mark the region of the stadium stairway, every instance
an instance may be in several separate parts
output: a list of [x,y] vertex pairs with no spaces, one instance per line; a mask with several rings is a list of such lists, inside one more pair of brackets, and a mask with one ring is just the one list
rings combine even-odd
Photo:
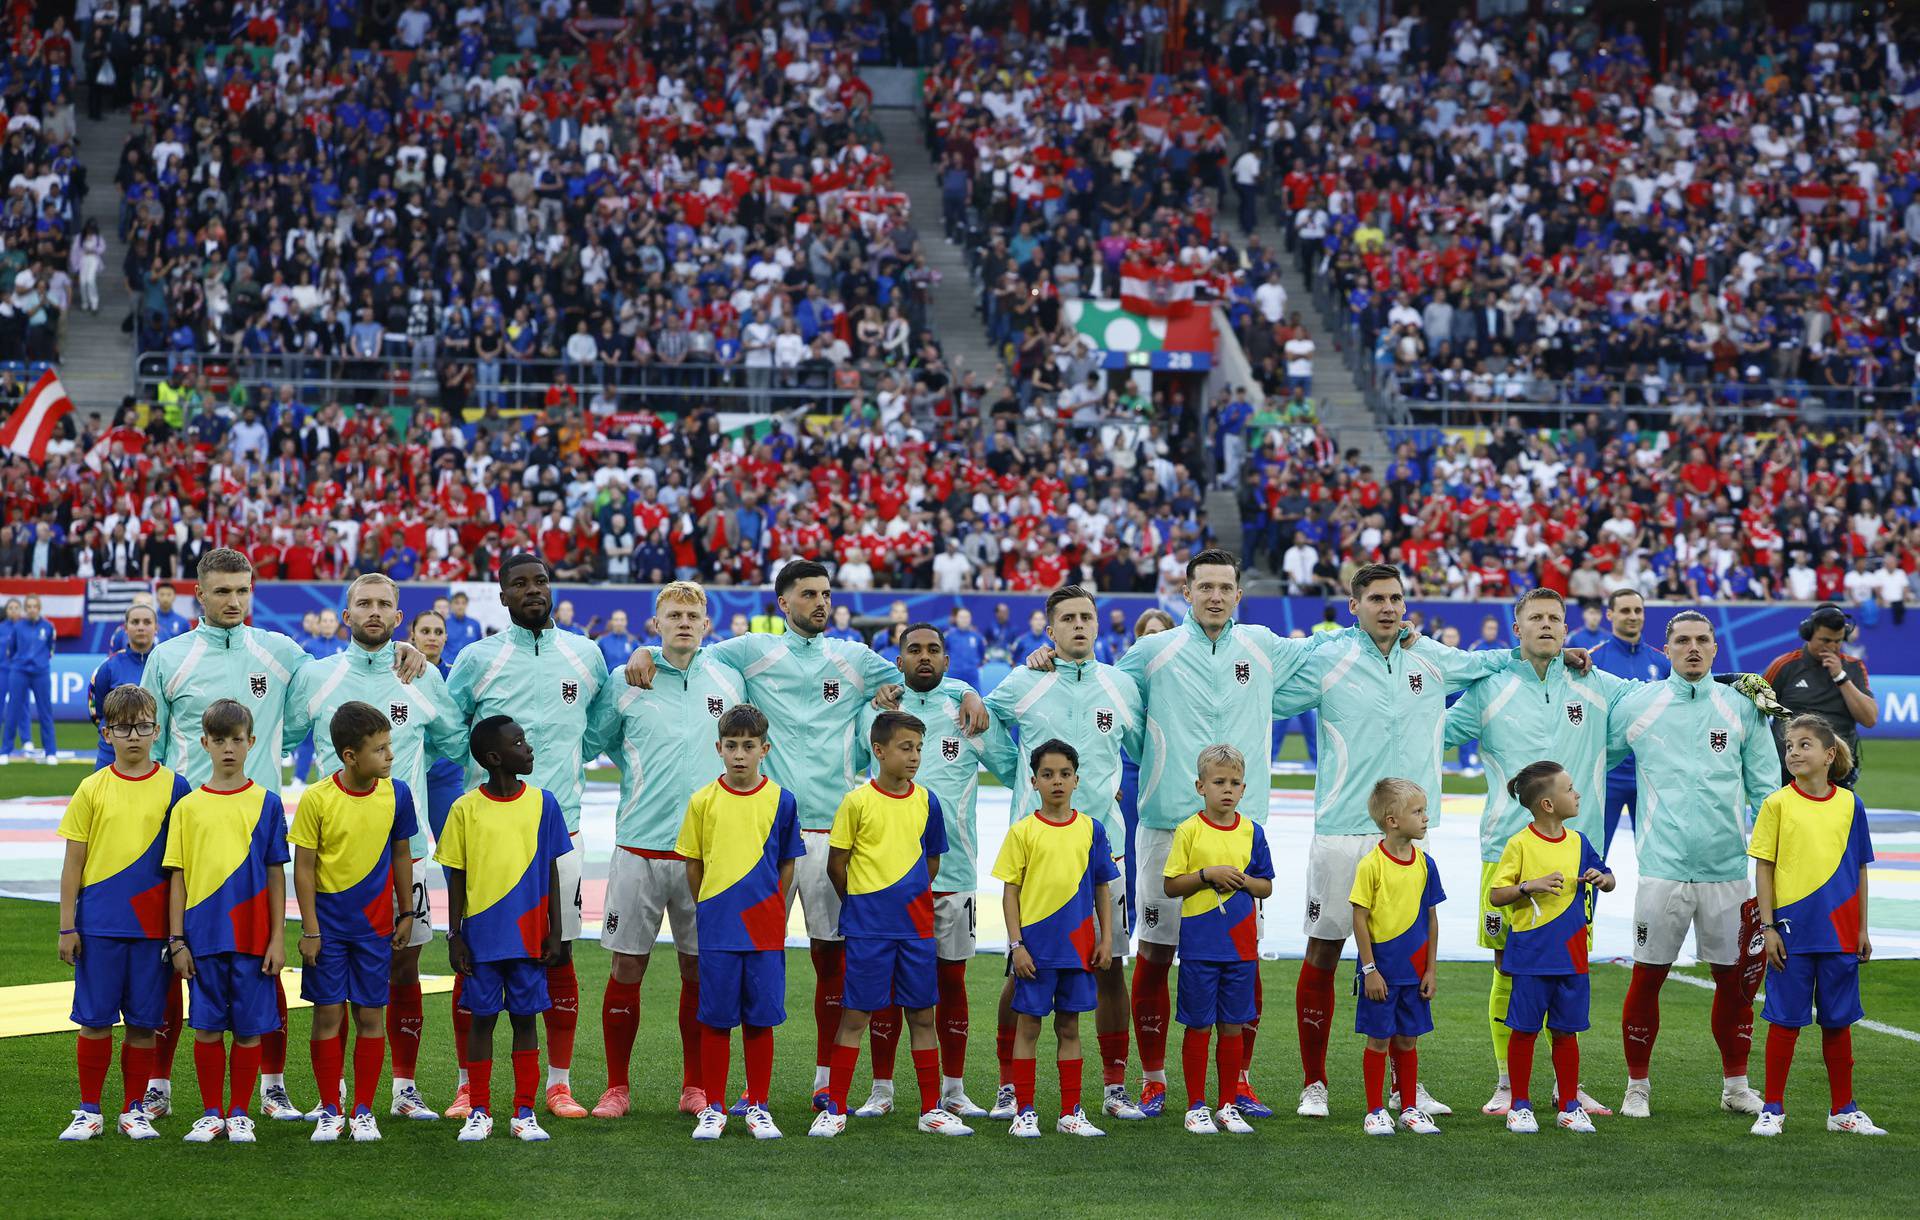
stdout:
[[96,221],[108,244],[100,279],[100,311],[95,315],[79,309],[79,291],[75,285],[74,306],[65,320],[59,376],[80,414],[98,411],[107,419],[132,390],[133,337],[120,329],[134,306],[121,271],[126,249],[118,234],[119,194],[113,179],[132,123],[126,111],[114,111],[98,122],[86,120],[82,105],[77,128],[89,187],[81,218]]
[[944,237],[941,195],[935,168],[925,143],[919,111],[902,108],[883,108],[875,111],[887,154],[892,159],[894,185],[911,198],[911,216],[930,264],[942,276],[931,305],[929,322],[957,376],[973,370],[982,386],[1005,380],[1004,364],[991,343],[975,305],[975,296],[963,250]]

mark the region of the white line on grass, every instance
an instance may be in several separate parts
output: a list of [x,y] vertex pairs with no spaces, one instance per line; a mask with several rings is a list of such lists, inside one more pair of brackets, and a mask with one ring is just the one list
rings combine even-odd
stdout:
[[[1863,1019],[1855,1024],[1867,1029],[1913,1042],[1920,1043],[1920,1033],[1869,1019]],[[1682,983],[1710,991],[1714,989],[1714,985],[1711,981],[1686,974],[1670,974],[1669,978]],[[1632,962],[1621,959],[1615,959],[1614,964],[1631,969]]]

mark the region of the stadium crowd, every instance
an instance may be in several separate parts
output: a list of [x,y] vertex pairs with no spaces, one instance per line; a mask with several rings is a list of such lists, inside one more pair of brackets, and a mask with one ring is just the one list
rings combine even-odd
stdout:
[[5,183],[5,200],[0,206],[0,368],[9,375],[57,361],[62,318],[79,296],[81,305],[97,309],[98,234],[77,231],[76,220],[88,188],[85,169],[76,158],[74,105],[76,86],[74,35],[61,17],[42,30],[34,24],[31,10],[15,7],[0,24],[0,181]]

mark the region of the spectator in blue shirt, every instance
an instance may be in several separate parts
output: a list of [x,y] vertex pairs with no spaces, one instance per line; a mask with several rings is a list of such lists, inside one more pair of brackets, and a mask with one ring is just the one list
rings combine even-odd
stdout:
[[600,636],[597,642],[610,672],[623,668],[632,654],[640,645],[639,639],[628,631],[628,617],[626,611],[615,609],[609,617],[607,631]]
[[382,554],[381,562],[386,574],[396,581],[407,581],[413,579],[417,571],[419,558],[418,553],[403,540],[399,539]]
[[1106,664],[1116,664],[1130,645],[1131,639],[1127,627],[1125,610],[1114,609],[1110,611],[1108,628],[1097,637],[1095,647],[1095,659]]
[[464,592],[454,592],[450,600],[450,613],[446,621],[447,637],[443,658],[449,664],[456,658],[459,650],[483,637],[484,630],[478,621],[468,616],[469,598]]
[[944,634],[944,644],[949,660],[949,676],[977,689],[980,683],[980,670],[986,654],[987,642],[984,636],[973,628],[970,609],[962,607],[955,611],[953,624]]
[[1037,610],[1030,615],[1028,631],[1014,640],[1010,646],[1010,663],[1017,665],[1023,663],[1026,657],[1038,649],[1052,647],[1052,643],[1045,630],[1045,615],[1043,611]]
[[1568,634],[1567,647],[1594,648],[1609,637],[1602,624],[1602,607],[1596,603],[1589,603],[1582,606],[1582,626]]
[[554,624],[557,629],[586,637],[587,632],[575,622],[575,609],[572,601],[563,599],[556,604],[554,611]]

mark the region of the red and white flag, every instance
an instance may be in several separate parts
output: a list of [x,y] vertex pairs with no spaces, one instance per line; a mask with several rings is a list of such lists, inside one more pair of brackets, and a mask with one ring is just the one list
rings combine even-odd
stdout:
[[1182,314],[1194,308],[1195,296],[1194,275],[1189,268],[1171,265],[1156,266],[1144,263],[1122,263],[1120,293],[1122,308],[1133,313],[1148,316],[1172,316]]
[[792,210],[801,197],[805,196],[809,190],[808,184],[803,180],[775,176],[768,179],[766,185],[769,199],[782,209]]
[[36,463],[44,463],[47,449],[60,420],[75,408],[55,373],[47,369],[28,392],[0,430],[0,449],[14,453]]

